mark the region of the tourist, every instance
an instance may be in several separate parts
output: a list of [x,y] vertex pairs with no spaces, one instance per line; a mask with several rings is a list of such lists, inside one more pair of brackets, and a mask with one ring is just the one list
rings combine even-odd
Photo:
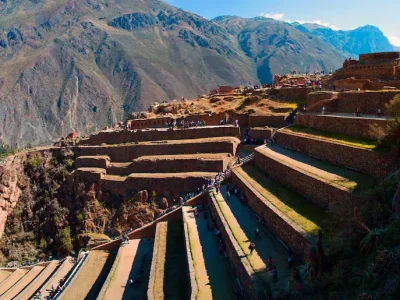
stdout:
[[198,214],[199,214],[197,207],[194,209],[194,211],[195,217],[198,218]]
[[228,188],[226,193],[227,199],[228,202],[230,199],[230,192]]
[[325,108],[323,105],[321,112],[322,115],[325,115]]
[[261,239],[261,237],[260,232],[258,228],[257,229],[256,227],[255,232],[256,239]]
[[379,108],[377,111],[377,115],[375,116],[379,117],[383,116],[382,110]]
[[357,107],[356,114],[355,112],[356,117],[360,117],[361,113],[361,111],[360,107]]
[[255,244],[252,242],[251,241],[249,246],[250,254],[251,256],[255,248]]

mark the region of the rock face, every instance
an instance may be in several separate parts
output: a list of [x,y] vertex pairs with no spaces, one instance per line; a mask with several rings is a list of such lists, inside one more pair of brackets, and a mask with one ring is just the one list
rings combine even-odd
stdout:
[[218,85],[237,85],[252,82],[268,82],[274,72],[288,72],[291,68],[304,69],[304,64],[320,70],[337,68],[344,58],[338,53],[318,39],[312,40],[302,32],[284,23],[266,19],[223,18],[211,21],[156,0],[63,0],[59,1],[41,0],[22,0],[18,1],[0,1],[0,109],[0,133],[4,143],[14,147],[45,144],[74,131],[84,135],[121,120],[130,112],[146,109],[150,103],[183,97],[194,97]]
[[22,193],[23,184],[23,180],[18,179],[22,176],[23,168],[23,162],[26,156],[22,155],[18,155],[16,156],[12,156],[8,158],[0,164],[0,238],[2,237],[7,219],[8,214],[11,212],[16,205]]

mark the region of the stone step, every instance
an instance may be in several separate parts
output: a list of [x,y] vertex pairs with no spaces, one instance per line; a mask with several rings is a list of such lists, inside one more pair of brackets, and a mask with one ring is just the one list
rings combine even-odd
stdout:
[[60,261],[56,260],[54,260],[49,263],[41,273],[28,285],[13,299],[17,300],[21,300],[28,299],[34,296],[35,292],[41,288],[45,283],[60,266]]
[[312,128],[318,130],[342,134],[361,138],[372,139],[378,139],[378,135],[376,131],[371,130],[371,126],[374,126],[384,131],[385,131],[389,122],[386,118],[364,117],[358,117],[347,115],[334,115],[328,114],[324,115],[316,114],[296,114],[296,124]]
[[63,261],[54,274],[51,275],[51,276],[44,284],[40,289],[43,299],[45,299],[49,296],[53,286],[55,289],[60,283],[68,274],[71,270],[74,265],[72,258],[68,256]]
[[236,283],[234,274],[224,254],[218,253],[219,250],[217,237],[213,233],[208,227],[211,223],[210,213],[207,208],[199,207],[199,217],[195,218],[193,207],[184,206],[182,210],[185,229],[186,249],[186,254],[188,258],[192,290],[191,299],[208,300],[208,299],[223,300],[228,298],[236,288]]
[[188,268],[185,255],[185,246],[183,225],[182,221],[177,221],[173,222],[163,222],[157,223],[154,248],[150,276],[148,291],[147,295],[149,300],[154,299],[188,299],[190,292],[190,281],[188,277]]
[[185,154],[212,153],[228,153],[232,155],[236,155],[236,149],[240,142],[240,140],[234,137],[220,137],[218,138],[209,138],[190,140],[164,141],[159,141],[139,143],[96,146],[80,146],[75,148],[75,153],[78,157],[83,156],[91,156],[104,155],[109,156],[112,162],[129,162],[137,158],[144,156],[172,155]]
[[252,165],[249,165],[234,169],[232,181],[241,191],[246,197],[248,204],[247,204],[256,215],[259,220],[262,220],[270,231],[304,260],[306,259],[309,247],[315,243],[319,231],[326,216],[326,212],[300,195],[264,175],[262,172]]
[[87,257],[82,266],[62,293],[58,299],[68,300],[83,299],[95,299],[98,295],[102,286],[106,279],[111,268],[117,253],[117,249],[112,250],[95,250],[90,252]]
[[212,137],[236,137],[240,136],[240,128],[232,126],[206,126],[204,127],[195,127],[184,129],[173,129],[164,128],[130,131],[126,130],[122,131],[112,130],[102,131],[96,134],[91,135],[89,138],[80,140],[80,145],[101,145],[102,143],[111,144],[118,144],[136,142],[170,140],[200,139]]
[[358,194],[373,184],[373,180],[354,172],[341,168],[332,165],[302,154],[285,149],[277,145],[271,147],[262,146],[255,149],[255,165],[264,172],[271,178],[289,187],[309,199],[315,204],[325,209],[334,209],[343,204],[347,205],[353,201],[359,199]]
[[21,291],[27,286],[44,270],[46,266],[41,266],[38,265],[34,266],[21,278],[11,287],[4,293],[0,295],[1,299],[11,299],[13,298]]
[[333,164],[342,167],[362,173],[371,176],[378,178],[385,177],[391,173],[395,164],[395,159],[396,155],[391,151],[380,151],[374,150],[376,143],[369,141],[357,140],[345,136],[338,138],[334,138],[324,132],[315,130],[311,131],[303,127],[295,126],[279,130],[276,134],[277,143],[283,147]]
[[250,239],[243,230],[236,219],[229,207],[220,193],[216,194],[214,190],[209,192],[208,201],[211,213],[216,225],[221,233],[221,237],[226,247],[226,252],[232,266],[243,288],[251,299],[263,299],[271,289],[270,282],[270,276],[268,272],[266,263],[261,258],[256,248],[251,255],[248,248],[251,242],[257,243],[254,239]]
[[23,277],[29,272],[29,269],[22,269],[20,268],[16,270],[9,276],[0,284],[0,295],[4,294],[6,292],[13,286]]
[[[129,241],[129,244],[121,244],[112,268],[97,298],[98,300],[105,299],[133,299],[131,298],[145,299],[149,280],[150,271],[154,240],[152,239],[135,239]],[[130,283],[130,280],[135,281],[132,287]]]

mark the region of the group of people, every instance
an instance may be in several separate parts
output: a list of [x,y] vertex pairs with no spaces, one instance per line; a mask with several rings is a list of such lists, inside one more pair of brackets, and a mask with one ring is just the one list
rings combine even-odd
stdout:
[[[362,115],[362,112],[360,107],[357,107],[356,112],[355,111],[354,116],[359,117]],[[383,115],[383,113],[381,109],[379,108],[378,108],[376,113],[375,116],[378,117],[382,117]]]
[[198,122],[193,121],[189,121],[184,119],[175,120],[177,119],[173,119],[171,120],[166,122],[166,124],[165,124],[167,128],[181,128],[200,127],[205,126],[205,122],[202,120],[196,121]]

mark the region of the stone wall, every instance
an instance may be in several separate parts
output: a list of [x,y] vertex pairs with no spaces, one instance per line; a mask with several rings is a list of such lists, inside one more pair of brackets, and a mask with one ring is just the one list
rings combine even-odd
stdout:
[[88,156],[105,155],[109,156],[112,162],[129,162],[136,158],[143,156],[171,155],[180,154],[212,153],[228,153],[235,155],[239,140],[235,138],[215,138],[211,139],[186,141],[172,142],[158,142],[139,144],[126,144],[118,146],[79,146],[74,149],[76,156]]
[[269,202],[251,186],[246,184],[246,181],[237,172],[233,171],[232,179],[233,183],[237,185],[247,198],[249,207],[261,217],[270,231],[292,249],[303,261],[307,260],[308,251],[311,245],[310,241],[312,237]]
[[392,64],[383,64],[381,65],[353,65],[347,68],[339,70],[332,75],[331,79],[332,81],[342,79],[353,77],[360,79],[369,79],[374,78],[384,80],[391,80],[398,79],[397,67]]
[[377,139],[377,133],[371,130],[372,127],[382,128],[380,129],[386,130],[389,121],[382,119],[368,119],[360,117],[341,117],[326,115],[309,115],[297,114],[296,120],[296,124],[312,128],[323,131],[344,134],[350,136],[358,137],[368,139]]
[[399,58],[400,58],[400,52],[379,52],[375,53],[361,54],[359,56],[359,60],[360,62],[364,62],[369,64],[373,63],[377,61],[388,60],[395,60]]
[[256,127],[251,129],[251,136],[254,138],[263,138],[270,139],[272,135],[273,129],[271,128],[264,128]]
[[324,140],[317,137],[314,138],[281,130],[276,133],[277,143],[282,146],[289,149],[306,154],[342,167],[346,167],[377,178],[383,178],[385,177],[395,170],[399,163],[396,159],[396,152],[382,152],[360,148]]
[[218,205],[215,199],[212,190],[209,194],[207,199],[211,214],[221,232],[221,236],[226,248],[226,253],[235,273],[244,289],[249,294],[251,299],[258,299],[258,295],[262,290],[262,284],[260,279],[258,279],[245,254],[236,240]]
[[132,162],[131,167],[132,173],[168,173],[191,172],[223,172],[227,168],[230,158],[220,159],[206,159],[192,158],[194,159],[186,158],[171,158],[167,159],[157,158],[149,158],[147,159],[137,159]]
[[249,120],[249,127],[264,127],[266,126],[278,128],[283,127],[285,123],[285,117],[284,115],[280,116],[270,116],[254,115],[250,115]]
[[74,162],[74,166],[76,169],[79,168],[91,167],[96,168],[100,168],[107,169],[109,165],[111,159],[107,156],[82,156],[77,158],[76,158]]
[[215,173],[184,173],[162,174],[150,174],[144,173],[142,174],[132,174],[127,177],[111,176],[106,176],[101,180],[100,185],[103,189],[108,191],[115,195],[124,196],[126,195],[127,191],[137,191],[145,189],[151,191],[155,191],[157,195],[165,195],[170,201],[172,197],[177,199],[183,194],[191,192],[196,192],[198,188],[201,188],[203,184],[206,184],[209,179],[215,176]]
[[[400,94],[400,91],[378,91],[346,92],[336,93],[337,97],[332,98],[331,100],[323,101],[317,103],[316,99],[310,98],[309,106],[307,109],[308,112],[321,112],[322,106],[324,106],[327,113],[336,113],[334,112],[343,113],[355,113],[359,107],[362,113],[362,114],[375,115],[380,108],[385,114],[386,108],[386,104],[388,104],[396,95]],[[315,95],[309,95],[312,97]]]
[[332,99],[336,93],[332,92],[320,91],[322,92],[313,92],[308,94],[307,97],[307,106],[309,107],[323,100],[325,100]]
[[104,143],[110,145],[137,142],[157,141],[168,140],[176,140],[195,139],[217,137],[240,137],[240,128],[232,126],[220,126],[218,127],[197,127],[185,129],[173,129],[165,130],[167,129],[155,130],[136,130],[106,131],[102,131],[96,134],[91,135],[88,139],[82,139],[79,144],[82,145],[100,145]]
[[187,271],[188,269],[188,276],[190,283],[191,289],[191,293],[190,300],[196,300],[196,297],[198,293],[198,286],[196,281],[196,277],[194,263],[191,251],[190,242],[189,231],[187,221],[185,221],[185,217],[186,217],[183,210],[181,210],[183,215],[182,216],[184,228],[185,245],[186,251],[186,260],[185,260]]
[[255,158],[255,163],[258,168],[264,172],[271,178],[301,194],[314,203],[322,208],[330,210],[334,210],[343,203],[350,204],[353,199],[351,192],[343,187],[336,186],[320,177],[310,173],[307,173],[300,169],[271,157],[266,155],[256,148],[254,152]]
[[299,87],[283,87],[285,88],[273,89],[270,91],[270,95],[278,99],[282,99],[296,101],[304,101],[307,99],[307,95],[313,90],[311,88]]

